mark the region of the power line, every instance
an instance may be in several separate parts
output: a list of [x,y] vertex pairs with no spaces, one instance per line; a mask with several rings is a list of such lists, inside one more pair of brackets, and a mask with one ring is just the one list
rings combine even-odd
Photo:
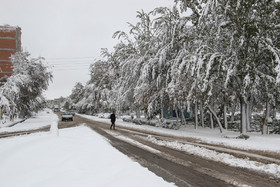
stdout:
[[74,60],[76,61],[62,61],[58,62],[46,61],[47,63],[54,64],[68,64],[83,63],[94,63],[94,61],[80,61]]
[[48,67],[89,67],[92,65],[90,64],[72,64],[74,65],[68,64],[64,64],[66,65],[60,64],[62,65],[48,65]]
[[88,69],[91,67],[89,66],[84,65],[82,66],[51,66],[50,68],[57,69],[61,69],[74,68],[78,68],[76,69],[81,68]]
[[91,64],[95,62],[96,60],[96,58],[92,57],[72,57],[70,58],[45,58],[45,62],[46,62],[52,65],[71,64],[69,63],[73,64],[71,63],[80,64]]
[[90,69],[90,65],[88,64],[84,64],[80,65],[61,65],[51,66],[49,67],[55,70],[60,69],[67,69],[71,68],[82,69],[88,69],[89,70]]
[[75,62],[79,62],[84,63],[85,62],[89,62],[93,63],[95,61],[91,60],[83,60],[71,59],[73,60],[69,60],[57,61],[48,61],[48,60],[44,62],[46,62],[54,64],[68,63]]
[[57,70],[67,70],[71,69],[76,70],[90,70],[87,68],[77,68],[73,67],[70,67],[66,68],[62,68],[52,69],[56,71]]
[[96,60],[96,58],[94,57],[89,56],[85,57],[65,57],[49,58],[45,58],[45,61],[50,68],[54,71],[71,71],[88,70],[89,72],[90,68],[90,65],[94,63]]
[[56,65],[51,65],[51,67],[66,67],[71,66],[71,67],[75,66],[79,67],[80,66],[89,66],[92,64],[58,64]]
[[68,62],[76,61],[77,62],[82,62],[89,61],[94,62],[94,60],[92,59],[69,59],[67,60],[58,60],[60,61],[52,60],[44,60],[47,62],[59,63]]
[[44,58],[47,60],[55,61],[64,60],[79,59],[89,59],[94,60],[97,58],[93,57],[63,57],[59,58]]
[[58,62],[60,63],[56,62],[55,63],[49,62],[47,62],[47,65],[52,66],[60,66],[58,67],[63,66],[90,66],[90,65],[95,63],[92,61],[74,61],[68,62],[70,61],[67,61],[63,62]]

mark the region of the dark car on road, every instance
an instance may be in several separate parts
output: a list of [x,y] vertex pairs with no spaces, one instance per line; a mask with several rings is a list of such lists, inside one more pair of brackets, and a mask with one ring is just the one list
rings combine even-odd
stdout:
[[61,119],[63,120],[61,121],[73,121],[73,114],[69,112],[64,112],[62,115]]

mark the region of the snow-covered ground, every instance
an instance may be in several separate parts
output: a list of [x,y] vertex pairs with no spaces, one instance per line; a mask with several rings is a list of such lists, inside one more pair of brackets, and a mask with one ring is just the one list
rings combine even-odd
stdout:
[[[84,125],[78,127],[59,130],[59,135],[53,131],[0,139],[0,186],[22,187],[27,186],[115,186],[173,186],[173,184],[165,182],[163,179],[157,176],[130,159],[111,146],[108,141]],[[188,127],[185,127],[178,130],[172,130],[124,122],[120,119],[117,119],[116,126],[126,126],[134,128],[158,132],[175,136],[188,137],[193,137],[201,140],[201,141],[247,149],[252,149],[270,151],[280,153],[280,135],[263,135],[255,133],[248,133],[250,139],[230,139],[224,137],[236,137],[240,134],[236,132],[226,132],[221,134],[218,129],[205,129],[201,128],[196,130]],[[247,168],[264,171],[280,178],[280,166],[275,164],[264,164],[255,162],[245,159],[239,159],[229,155],[194,146],[184,145],[179,142],[171,142],[157,141],[152,137],[146,137],[151,141],[160,145],[178,148],[185,151],[192,151],[192,154],[204,157],[208,156],[208,159],[220,158],[216,161],[223,161],[227,164],[239,167],[246,166]],[[7,131],[14,131],[37,128],[48,125],[56,126],[58,120],[57,116],[50,110],[45,110],[22,123],[10,128],[5,127],[0,128],[0,132]],[[80,115],[82,116],[91,119],[108,123],[108,129],[111,120],[87,115]],[[142,147],[147,150],[151,149],[148,147]],[[158,150],[150,150],[156,152]]]
[[[104,186],[160,186],[175,186],[165,181],[148,170],[121,153],[110,145],[108,141],[84,125],[79,127],[63,129],[59,130],[59,136],[51,132],[44,132],[21,136],[0,139],[0,186],[7,187],[21,187],[42,186],[50,187],[60,186],[74,187],[81,186],[81,187]],[[50,111],[44,111],[37,114],[36,117],[15,126],[11,128],[14,131],[33,128],[38,128],[53,123],[57,123],[57,118],[55,114]]]
[[15,119],[15,121],[9,121],[8,119],[4,119],[3,122],[1,120],[0,127],[0,133],[3,132],[9,132],[20,131],[25,130],[38,129],[43,127],[52,125],[57,124],[58,118],[50,109],[46,109],[42,111],[41,111],[36,114],[33,115],[33,116],[22,123],[18,123],[17,125],[11,127],[7,127],[21,120],[23,119]]

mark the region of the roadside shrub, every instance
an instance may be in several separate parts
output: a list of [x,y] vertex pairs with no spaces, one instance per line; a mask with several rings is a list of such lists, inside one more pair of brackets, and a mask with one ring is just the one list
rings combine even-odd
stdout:
[[239,139],[245,139],[246,140],[250,138],[251,137],[245,134],[241,134],[241,135],[236,138]]

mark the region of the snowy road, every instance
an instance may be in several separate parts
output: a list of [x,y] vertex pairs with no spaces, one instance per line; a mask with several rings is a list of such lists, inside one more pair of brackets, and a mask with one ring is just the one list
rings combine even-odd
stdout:
[[[163,134],[125,127],[118,127],[116,131],[109,129],[109,124],[94,121],[87,119],[83,119],[77,116],[76,119],[78,123],[84,123],[103,136],[116,148],[156,174],[162,177],[167,181],[172,182],[179,186],[242,186],[246,185],[251,186],[280,186],[279,176],[272,175],[264,169],[269,165],[278,166],[279,162],[279,155],[271,153],[258,151],[248,151],[229,148],[206,144],[191,138],[181,138],[163,135]],[[202,157],[195,152],[191,152],[190,149],[200,149],[200,151],[207,152],[209,157]],[[253,170],[250,167],[242,166],[252,164],[262,166]],[[222,161],[228,159],[232,160],[228,163]],[[214,156],[210,157],[214,150]]]

